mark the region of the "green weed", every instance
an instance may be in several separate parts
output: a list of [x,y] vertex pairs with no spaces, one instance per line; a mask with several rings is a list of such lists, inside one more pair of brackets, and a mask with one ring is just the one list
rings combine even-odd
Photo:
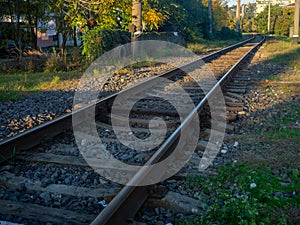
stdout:
[[60,77],[56,75],[57,76],[54,76],[51,82],[52,85],[57,85],[59,83],[60,79]]
[[285,181],[279,176],[273,174],[270,168],[243,163],[239,164],[230,164],[223,166],[218,169],[218,175],[206,178],[199,176],[187,176],[187,188],[200,191],[199,200],[201,204],[205,203],[204,212],[201,216],[196,216],[186,219],[177,221],[177,224],[267,224],[285,224],[290,223],[293,219],[288,216],[290,208],[297,207],[300,201],[299,195],[294,198],[290,197],[291,192],[298,189],[300,185],[299,174],[299,169],[293,169],[289,170],[288,175],[294,181],[287,186],[280,184]]

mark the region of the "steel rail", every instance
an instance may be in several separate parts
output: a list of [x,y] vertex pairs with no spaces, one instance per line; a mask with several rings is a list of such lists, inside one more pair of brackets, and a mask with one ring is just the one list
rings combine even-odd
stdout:
[[[78,122],[84,122],[79,119],[84,118],[83,115],[96,108],[96,115],[99,108],[105,108],[109,104],[113,102],[116,97],[119,93],[115,93],[96,102],[67,114],[66,114],[55,119],[38,126],[19,134],[0,143],[0,163],[5,162],[14,157],[14,155],[18,152],[27,150],[39,144],[43,141],[51,138],[58,135],[68,129],[72,127],[72,117],[76,116]],[[189,63],[184,64],[179,68],[172,69],[161,74],[150,78],[145,81],[132,86],[121,91],[121,93],[126,91],[130,91],[140,86],[154,84],[157,77],[166,77],[170,76],[175,73],[181,71],[181,69],[201,62],[208,62],[216,58],[251,41],[256,37],[253,36],[246,40],[236,44],[227,47],[195,60]]]
[[[108,205],[95,219],[90,225],[102,225],[109,224],[113,225],[117,224],[120,225],[128,223],[128,218],[132,218],[140,207],[145,202],[149,195],[149,186],[124,186],[121,190],[112,200]],[[174,132],[170,136],[158,150],[154,154],[146,163],[144,167],[131,179],[135,181],[128,182],[133,184],[137,182],[136,181],[143,180],[151,170],[146,166],[152,165],[158,162],[175,147],[177,141],[180,136],[181,131],[185,129],[192,120],[195,115],[206,105],[208,98],[214,95],[219,86],[224,86],[228,80],[232,78],[232,77],[241,65],[253,54],[257,51],[259,47],[263,44],[265,40],[265,36],[263,36],[262,40],[244,55],[214,86],[194,109]]]

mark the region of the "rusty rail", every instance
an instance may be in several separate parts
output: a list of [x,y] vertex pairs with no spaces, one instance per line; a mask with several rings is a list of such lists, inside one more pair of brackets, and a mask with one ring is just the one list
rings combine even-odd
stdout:
[[[76,116],[76,118],[81,118],[81,114],[85,114],[86,111],[99,108],[104,107],[109,103],[113,102],[118,93],[115,93],[90,105],[69,113],[50,121],[19,134],[0,143],[0,163],[5,162],[14,157],[17,152],[24,151],[33,147],[44,141],[62,133],[66,130],[72,128],[72,116]],[[241,42],[217,51],[210,54],[194,61],[186,64],[181,67],[182,68],[196,64],[202,61],[208,62],[218,57],[223,54],[241,46],[249,42],[255,38],[253,37]],[[181,70],[179,68],[175,68],[157,76],[155,76],[145,81],[131,87],[123,90],[124,91],[129,91],[137,87],[145,85],[146,83],[155,82],[155,77],[168,77]]]
[[[101,213],[97,217],[90,225],[101,225],[108,224],[112,225],[116,224],[120,225],[128,223],[128,218],[132,218],[138,210],[141,205],[145,202],[149,195],[149,186],[125,186]],[[195,115],[204,107],[209,97],[213,96],[217,90],[217,87],[225,85],[233,76],[246,60],[254,54],[265,41],[265,37],[263,36],[261,41],[250,50],[228,71],[216,84],[207,94],[189,115],[183,122],[146,163],[144,167],[131,179],[136,180],[143,180],[151,170],[146,166],[152,165],[158,162],[167,154],[173,149],[176,144],[180,135],[181,130],[184,130],[188,123],[190,123]],[[136,183],[134,180],[128,183]]]

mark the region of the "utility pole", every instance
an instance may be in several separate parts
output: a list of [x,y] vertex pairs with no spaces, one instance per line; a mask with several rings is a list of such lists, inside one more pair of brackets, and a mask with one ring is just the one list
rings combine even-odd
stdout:
[[133,0],[132,7],[132,23],[135,27],[136,32],[138,31],[142,31],[142,4],[141,0]]
[[236,31],[240,33],[241,32],[240,25],[240,4],[241,0],[237,0],[236,15]]
[[212,0],[208,0],[208,10],[209,24],[209,38],[213,37],[212,36]]
[[299,32],[299,14],[300,0],[295,0],[295,6],[294,23],[293,39],[292,42],[294,44],[298,44]]
[[132,54],[134,57],[138,54],[139,50],[139,43],[134,43],[137,41],[138,41],[140,34],[141,36],[142,30],[142,0],[133,0],[132,3],[132,24],[129,30],[131,33],[132,50]]
[[270,27],[271,13],[271,4],[270,0],[269,0],[268,5],[268,20],[267,29],[268,35],[270,32]]
[[241,22],[240,27],[241,25],[241,30],[244,30],[244,21],[246,10],[246,4],[242,4],[241,9],[242,13],[241,11]]

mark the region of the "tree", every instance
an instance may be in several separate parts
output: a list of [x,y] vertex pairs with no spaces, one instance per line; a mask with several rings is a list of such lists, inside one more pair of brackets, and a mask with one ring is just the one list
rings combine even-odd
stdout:
[[248,3],[245,7],[245,11],[242,20],[242,28],[244,32],[251,32],[255,30],[255,3]]
[[229,25],[228,20],[229,16],[227,7],[224,4],[224,3],[218,0],[214,0],[213,3],[212,8],[213,8],[214,26],[217,31],[222,31],[220,30],[224,27],[226,27]]
[[38,48],[37,44],[38,34],[38,22],[44,21],[43,20],[45,15],[45,11],[47,6],[46,1],[28,0],[24,2],[25,4],[25,9],[24,7],[25,13],[25,17],[28,23],[27,24],[29,29],[31,33],[31,39],[32,47],[36,49]]
[[292,7],[284,7],[277,18],[277,20],[274,26],[274,33],[287,36],[289,35],[289,28],[293,26],[294,18],[294,8]]
[[47,6],[47,1],[29,0],[15,0],[17,1],[10,0],[0,1],[0,17],[3,19],[8,19],[10,22],[10,26],[8,26],[8,30],[6,34],[5,33],[6,38],[13,39],[21,49],[21,43],[24,43],[32,45],[32,47],[37,48],[37,38],[38,22],[43,20],[45,10]]
[[[288,7],[281,7],[278,5],[271,5],[271,33],[282,35],[288,35],[289,33],[289,29],[293,24],[294,8]],[[256,23],[255,23],[257,31],[262,33],[266,33],[267,31],[267,24],[268,8],[266,7],[256,18]]]
[[207,7],[204,6],[201,0],[188,0],[190,1],[182,0],[161,0],[159,10],[166,18],[159,29],[159,31],[177,31],[183,34],[188,41],[194,41],[198,40],[202,38],[208,27],[208,18]]

